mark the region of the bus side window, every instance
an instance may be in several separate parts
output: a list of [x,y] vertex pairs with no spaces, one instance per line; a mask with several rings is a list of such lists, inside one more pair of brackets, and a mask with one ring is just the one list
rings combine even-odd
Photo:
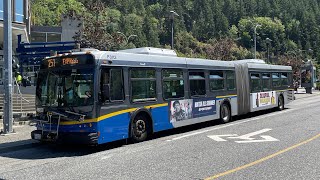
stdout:
[[262,73],[262,85],[263,91],[267,91],[271,90],[271,78],[270,73]]
[[110,69],[102,69],[101,74],[101,83],[100,81],[101,100],[102,102],[109,101],[110,99]]
[[101,72],[101,84],[100,82],[101,88],[101,100],[102,102],[109,101],[120,101],[124,100],[124,95],[123,80],[122,69],[115,68],[113,69],[103,69]]
[[189,72],[189,80],[190,92],[191,96],[201,96],[206,94],[205,77],[204,72]]
[[124,99],[124,91],[123,80],[122,69],[111,69],[110,73],[111,75],[110,80],[109,92],[111,102],[112,101],[123,101]]
[[278,87],[282,86],[281,85],[279,74],[280,73],[272,73],[272,84],[273,88]]
[[152,68],[132,68],[130,74],[131,94],[131,101],[134,102],[156,101],[156,70]]
[[179,69],[163,69],[162,72],[162,76],[163,82],[162,80],[163,86],[163,96],[165,100],[175,98],[180,98],[184,97],[184,88],[183,71]]
[[210,78],[209,83],[209,87],[210,91],[223,90],[224,88],[224,72],[222,71],[210,71],[209,80]]
[[288,78],[288,74],[286,73],[281,73],[281,86],[287,87],[289,85]]
[[251,73],[251,92],[260,92],[261,90],[261,85],[260,74],[258,73]]
[[235,79],[235,72],[233,71],[226,71],[227,81],[227,90],[236,90]]

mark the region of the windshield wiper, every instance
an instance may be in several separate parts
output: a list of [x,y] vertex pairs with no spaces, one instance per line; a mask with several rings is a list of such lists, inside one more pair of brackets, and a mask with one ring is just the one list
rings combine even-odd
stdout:
[[72,114],[78,116],[79,116],[79,121],[83,121],[86,115],[84,114],[82,114],[70,111],[64,111],[67,113]]
[[84,114],[77,113],[69,111],[57,110],[52,110],[51,107],[48,111],[48,112],[52,112],[52,114],[60,116],[65,118],[71,120],[83,121],[86,115]]

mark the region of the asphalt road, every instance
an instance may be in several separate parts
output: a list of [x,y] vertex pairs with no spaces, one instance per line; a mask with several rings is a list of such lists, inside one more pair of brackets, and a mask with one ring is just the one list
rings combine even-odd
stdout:
[[267,111],[253,114],[243,117],[239,117],[233,122],[226,124],[219,124],[215,121],[156,134],[154,138],[146,142],[135,144],[127,144],[122,141],[99,147],[86,147],[76,146],[66,147],[36,144],[28,147],[0,153],[0,179],[83,179],[207,179],[212,179],[216,177],[220,179],[291,179],[301,179],[316,180],[320,179],[320,96],[313,96],[299,99],[288,105],[284,111]]

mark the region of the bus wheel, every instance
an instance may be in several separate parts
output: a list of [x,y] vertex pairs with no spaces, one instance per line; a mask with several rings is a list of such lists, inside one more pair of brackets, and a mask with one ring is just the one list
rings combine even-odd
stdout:
[[131,134],[132,140],[134,143],[141,142],[147,139],[148,135],[148,123],[146,117],[139,115],[135,117],[131,124]]
[[279,111],[284,110],[284,100],[283,96],[280,96],[278,102],[278,110],[281,110]]
[[228,123],[231,119],[231,111],[229,106],[225,103],[223,103],[220,108],[220,121],[223,123]]

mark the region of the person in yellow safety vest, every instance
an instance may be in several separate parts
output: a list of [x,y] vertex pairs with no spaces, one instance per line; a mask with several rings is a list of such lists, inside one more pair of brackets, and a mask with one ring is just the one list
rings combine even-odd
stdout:
[[16,80],[19,86],[20,86],[22,81],[22,77],[20,73],[17,73],[16,78]]

